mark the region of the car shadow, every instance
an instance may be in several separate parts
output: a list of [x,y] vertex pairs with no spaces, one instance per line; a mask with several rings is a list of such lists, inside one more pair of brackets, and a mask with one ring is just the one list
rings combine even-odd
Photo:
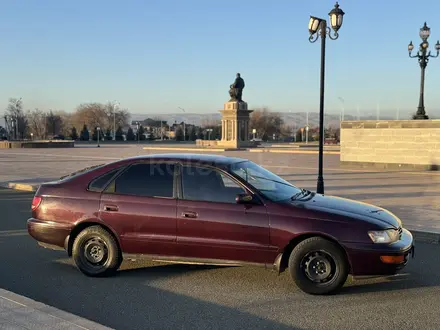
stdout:
[[[281,292],[285,288],[290,288],[293,284],[293,288],[302,293],[293,283],[287,272],[281,274],[285,275],[282,279],[273,272],[260,267],[248,266],[243,267],[237,266],[209,265],[202,265],[180,264],[169,263],[163,264],[156,261],[147,261],[142,265],[137,265],[125,260],[120,269],[115,276],[107,278],[109,280],[144,280],[151,283],[157,280],[168,280],[175,277],[179,277],[200,272],[224,270],[230,270],[236,273],[223,273],[212,276],[214,280],[223,276],[227,276],[232,278],[239,276],[244,285],[253,285],[253,279],[246,279],[239,275],[245,273],[249,267],[253,268],[259,273],[259,277],[265,277],[275,285]],[[399,273],[391,276],[379,276],[367,278],[357,278],[353,279],[351,275],[338,295],[362,294],[413,289],[428,287],[440,287],[440,277],[434,275],[424,274],[420,274],[416,271],[420,266],[416,265],[412,265],[412,271]],[[54,271],[61,271],[71,275],[72,270],[76,270],[83,277],[72,261],[60,263],[53,261]]]
[[[51,274],[57,274],[56,282],[59,282],[60,288],[58,293],[52,293],[36,288],[24,290],[16,285],[6,285],[7,289],[72,313],[110,327],[117,329],[144,329],[148,328],[175,329],[241,329],[245,328],[258,329],[303,330],[301,327],[292,326],[247,312],[231,306],[209,301],[183,293],[175,292],[175,286],[171,285],[161,288],[154,282],[159,279],[165,282],[170,278],[196,272],[228,268],[230,266],[211,266],[172,264],[160,265],[120,270],[117,275],[106,278],[89,278],[83,275],[79,271],[75,272],[73,264],[61,263],[53,260],[44,268]],[[99,310],[95,307],[98,302],[107,305]],[[194,285],[194,291],[198,291],[200,287]]]
[[[340,292],[341,295],[353,295],[382,292],[393,291],[397,291],[413,289],[417,289],[427,287],[435,287],[440,286],[440,279],[434,279],[427,281],[421,282],[417,280],[417,276],[410,274],[402,274],[398,275],[385,277],[380,277],[362,280],[357,280],[343,287]],[[370,282],[372,281],[378,281],[376,282]]]
[[[150,278],[169,276],[178,276],[186,273],[200,271],[205,271],[219,269],[235,268],[237,266],[209,265],[202,265],[175,263],[169,262],[163,263],[159,261],[151,260],[144,260],[137,262],[126,261],[124,260],[120,268],[115,276],[120,277],[145,277],[146,274]],[[56,267],[66,268],[69,272],[73,269],[77,269],[73,262],[70,258],[54,260],[53,263]]]
[[[115,275],[106,278],[137,279],[142,279],[152,281],[159,279],[163,279],[181,276],[186,274],[206,271],[233,268],[237,268],[237,266],[211,265],[206,265],[184,264],[168,262],[164,263],[152,260],[144,260],[138,262],[124,261]],[[55,271],[71,272],[76,271],[81,274],[70,258],[63,258],[65,259],[52,260],[51,264]]]

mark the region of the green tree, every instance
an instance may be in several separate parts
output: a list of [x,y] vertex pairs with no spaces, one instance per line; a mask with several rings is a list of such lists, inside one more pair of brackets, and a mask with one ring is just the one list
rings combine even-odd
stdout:
[[[97,141],[98,135],[98,130],[96,126],[95,128],[92,135],[92,139],[93,141]],[[102,130],[99,130],[100,140],[102,140],[103,134]]]
[[155,136],[153,128],[150,128],[149,131],[149,135],[148,139],[151,141],[155,140]]
[[298,129],[296,133],[295,132],[296,136],[296,141],[298,142],[302,142],[302,136],[301,129]]
[[61,130],[62,124],[62,120],[61,116],[55,113],[51,110],[47,113],[46,118],[46,131],[49,135],[54,136],[59,134]]
[[117,131],[116,129],[115,137],[117,141],[122,141],[123,139],[123,131],[121,126],[118,126]]
[[195,126],[193,126],[190,128],[189,135],[189,140],[192,141],[196,141],[197,137],[196,130]]
[[136,137],[135,136],[133,129],[130,126],[129,129],[128,129],[126,137],[127,141],[134,141]]
[[144,139],[145,141],[145,130],[143,126],[141,125],[140,124],[139,129],[137,135],[138,135],[137,137],[138,139],[143,141]]
[[107,128],[105,136],[105,139],[109,141],[112,140],[112,136],[111,133],[110,128]]
[[184,137],[183,130],[181,126],[178,126],[175,133],[175,137],[176,141],[183,141]]
[[211,139],[221,139],[221,126],[216,126],[212,127],[213,131],[211,133]]
[[84,124],[83,128],[80,134],[80,140],[85,141],[89,141],[90,138],[88,128],[86,124]]
[[78,135],[76,127],[72,127],[70,136],[72,140],[76,140],[78,139]]

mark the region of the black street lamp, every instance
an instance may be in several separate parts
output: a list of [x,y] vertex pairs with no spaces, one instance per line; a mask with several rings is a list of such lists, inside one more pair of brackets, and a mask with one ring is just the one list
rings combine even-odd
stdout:
[[324,128],[324,98],[325,76],[325,53],[326,39],[327,35],[331,40],[336,40],[339,36],[338,32],[342,25],[344,13],[339,7],[338,1],[335,6],[329,13],[331,26],[334,32],[332,37],[331,28],[327,26],[327,20],[312,16],[311,15],[309,23],[309,30],[310,34],[309,41],[312,43],[316,42],[320,35],[321,39],[321,62],[320,85],[320,105],[319,128],[319,170],[317,184],[317,193],[324,194],[323,163]]
[[426,115],[424,103],[424,90],[425,74],[425,70],[429,61],[429,58],[435,58],[439,56],[440,50],[440,44],[438,40],[435,46],[437,53],[435,56],[431,55],[431,51],[428,51],[429,43],[427,41],[430,35],[430,29],[425,22],[423,27],[420,30],[419,34],[422,41],[420,45],[416,55],[411,55],[414,48],[412,40],[408,46],[409,58],[417,58],[421,69],[421,76],[420,89],[419,104],[417,109],[417,113],[413,117],[413,119],[421,120],[426,119],[430,118]]
[[97,130],[97,147],[100,147],[100,131],[101,129],[98,125]]

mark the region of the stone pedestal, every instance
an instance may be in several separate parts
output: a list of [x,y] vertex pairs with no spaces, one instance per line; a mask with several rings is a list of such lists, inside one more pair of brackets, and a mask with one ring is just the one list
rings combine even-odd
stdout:
[[250,147],[255,145],[249,140],[250,126],[249,128],[250,114],[254,110],[248,110],[248,104],[243,101],[229,101],[224,104],[224,109],[219,111],[222,113],[222,121],[221,119],[222,128],[221,135],[222,137],[218,144],[220,146],[230,148],[237,148]]

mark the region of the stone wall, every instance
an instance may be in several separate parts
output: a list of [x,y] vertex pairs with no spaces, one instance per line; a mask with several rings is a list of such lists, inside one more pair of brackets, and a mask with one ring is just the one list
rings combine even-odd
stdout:
[[205,140],[197,139],[196,142],[196,146],[199,147],[214,147],[218,146],[218,140]]
[[341,123],[340,154],[340,158],[341,164],[355,164],[359,166],[391,167],[408,168],[416,168],[435,169],[440,163],[440,120],[413,120],[377,121],[372,120],[368,121],[345,121]]
[[60,140],[56,140],[52,141],[0,141],[0,149],[8,148],[73,148],[74,146],[74,141],[66,140],[68,141]]

